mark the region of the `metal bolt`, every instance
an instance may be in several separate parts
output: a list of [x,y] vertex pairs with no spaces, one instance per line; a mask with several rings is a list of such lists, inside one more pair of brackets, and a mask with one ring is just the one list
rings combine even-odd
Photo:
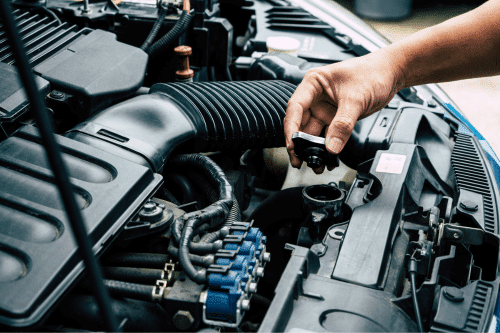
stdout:
[[147,202],[143,207],[144,211],[148,213],[150,213],[154,212],[156,208],[156,204],[153,202]]
[[464,295],[463,291],[457,288],[453,287],[444,287],[443,293],[446,298],[451,301],[456,302],[462,302],[464,299]]
[[187,311],[180,310],[174,315],[173,320],[175,327],[181,330],[186,330],[190,328],[194,322],[194,317],[189,313],[191,312]]
[[478,203],[477,205],[474,201],[468,200],[464,200],[460,202],[460,207],[465,210],[472,212],[474,212],[478,210]]
[[432,99],[427,101],[427,106],[433,108],[437,107],[437,106],[436,102]]
[[83,0],[83,4],[84,4],[82,12],[83,14],[87,14],[91,12],[91,10],[89,8],[89,0]]
[[263,261],[266,262],[270,262],[271,258],[271,253],[267,252],[266,251],[263,255]]
[[257,291],[257,283],[253,282],[252,282],[248,284],[248,292],[251,293],[256,293]]
[[458,239],[460,236],[458,233],[455,233],[453,234],[454,238]]
[[241,308],[245,311],[250,309],[250,300],[246,299],[242,300],[241,304]]
[[49,95],[51,98],[60,100],[64,99],[65,95],[65,94],[59,91],[53,90],[55,91],[52,91]]
[[262,267],[257,267],[255,271],[256,272],[256,276],[259,277],[263,277],[264,275],[264,268]]

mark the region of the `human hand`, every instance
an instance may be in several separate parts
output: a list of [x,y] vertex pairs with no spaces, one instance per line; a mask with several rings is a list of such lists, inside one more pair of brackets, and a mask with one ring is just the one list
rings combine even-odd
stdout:
[[[294,145],[291,138],[293,133],[300,131],[317,136],[322,132],[323,128],[327,125],[326,138],[326,148],[330,153],[339,154],[351,134],[357,120],[364,118],[378,111],[387,105],[394,96],[403,86],[403,74],[399,67],[390,61],[383,49],[365,56],[326,66],[309,70],[288,103],[284,124],[284,128],[287,148],[292,166],[299,169],[302,162],[294,153]],[[313,170],[318,174],[324,172],[325,166]]]

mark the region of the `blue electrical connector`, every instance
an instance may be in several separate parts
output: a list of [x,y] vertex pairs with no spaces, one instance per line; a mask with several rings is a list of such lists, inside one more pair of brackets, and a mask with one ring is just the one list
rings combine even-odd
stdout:
[[204,296],[203,321],[208,324],[230,327],[235,327],[239,325],[245,311],[249,309],[251,295],[256,292],[258,280],[263,276],[265,263],[270,260],[270,254],[265,251],[266,238],[258,228],[253,228],[252,223],[242,222],[234,222],[223,242],[223,248],[215,254],[215,264],[210,266],[207,270],[209,288]]

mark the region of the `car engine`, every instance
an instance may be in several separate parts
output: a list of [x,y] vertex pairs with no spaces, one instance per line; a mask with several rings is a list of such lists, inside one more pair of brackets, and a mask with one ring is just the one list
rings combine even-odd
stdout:
[[[494,171],[479,139],[448,109],[449,103],[433,86],[404,89],[380,112],[358,122],[344,150],[337,157],[326,152],[323,139],[298,132],[293,136],[297,153],[305,162],[300,171],[289,167],[282,127],[287,103],[308,69],[364,55],[374,50],[346,20],[340,7],[325,0],[85,0],[15,0],[10,5],[41,95],[50,114],[91,244],[104,273],[103,283],[112,297],[109,305],[123,331],[275,332],[487,331],[496,325],[494,314],[499,292],[498,186]],[[3,331],[102,331],[105,326],[66,214],[10,45],[0,23],[0,326]],[[315,176],[310,168],[325,164],[336,166],[334,171]]]

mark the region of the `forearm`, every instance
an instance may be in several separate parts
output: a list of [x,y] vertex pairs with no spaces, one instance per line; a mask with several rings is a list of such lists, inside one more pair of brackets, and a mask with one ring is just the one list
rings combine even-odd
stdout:
[[406,87],[423,84],[449,81],[467,78],[496,75],[500,73],[500,0],[491,0],[472,11],[435,26],[423,30],[399,42],[393,44],[381,50],[389,61],[393,62],[394,66],[399,69],[401,86]]

